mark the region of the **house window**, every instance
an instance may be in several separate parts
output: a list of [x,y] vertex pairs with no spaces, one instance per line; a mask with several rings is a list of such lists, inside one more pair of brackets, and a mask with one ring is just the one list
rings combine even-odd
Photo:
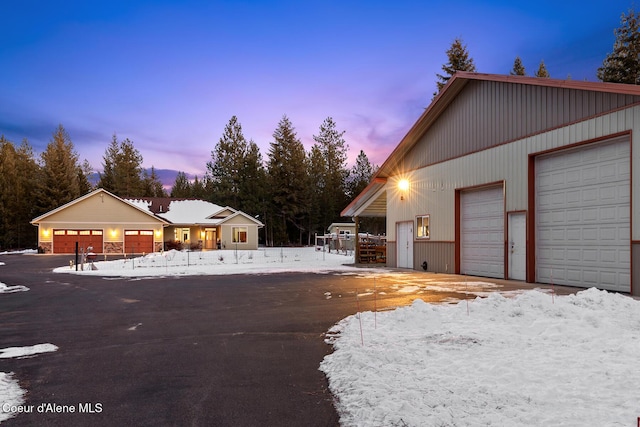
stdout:
[[430,239],[430,232],[429,225],[430,215],[416,216],[417,223],[416,230],[417,238],[422,239]]
[[232,242],[235,243],[246,243],[247,241],[247,227],[232,227]]

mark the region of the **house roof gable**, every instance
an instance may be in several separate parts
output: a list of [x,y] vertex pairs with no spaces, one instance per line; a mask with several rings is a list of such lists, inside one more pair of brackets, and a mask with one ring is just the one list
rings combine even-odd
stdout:
[[145,215],[152,221],[156,221],[162,223],[168,223],[163,219],[155,216],[150,212],[117,196],[102,188],[98,188],[98,189],[79,197],[40,216],[35,218],[30,222],[34,225],[52,218],[66,210],[72,209],[81,205],[90,199],[100,196],[101,198],[108,197],[116,202]]
[[229,222],[233,222],[233,220],[240,217],[245,219],[253,223],[259,227],[259,228],[264,226],[264,224],[260,221],[243,212],[244,211],[234,211],[236,212],[220,220],[220,224],[226,223]]
[[624,84],[567,80],[522,76],[500,75],[482,73],[458,72],[451,77],[446,85],[438,94],[398,144],[379,169],[375,177],[385,178],[394,174],[402,160],[427,132],[467,86],[471,82],[492,82],[577,90],[594,92],[636,96],[640,97],[640,86]]

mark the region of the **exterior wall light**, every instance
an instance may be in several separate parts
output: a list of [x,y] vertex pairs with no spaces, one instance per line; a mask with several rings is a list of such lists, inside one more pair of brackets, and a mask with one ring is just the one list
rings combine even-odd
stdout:
[[400,200],[404,200],[404,197],[405,193],[409,190],[410,184],[408,180],[404,178],[398,181],[398,188],[400,191]]

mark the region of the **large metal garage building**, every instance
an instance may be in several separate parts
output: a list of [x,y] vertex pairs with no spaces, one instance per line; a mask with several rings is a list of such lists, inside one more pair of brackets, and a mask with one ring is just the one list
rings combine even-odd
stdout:
[[430,271],[598,288],[640,294],[640,273],[633,268],[640,260],[640,198],[634,196],[640,186],[640,147],[635,126],[640,127],[640,86],[459,72],[452,78],[410,130],[382,166],[370,184],[341,214],[352,217],[387,216],[387,266],[421,269],[425,260]]

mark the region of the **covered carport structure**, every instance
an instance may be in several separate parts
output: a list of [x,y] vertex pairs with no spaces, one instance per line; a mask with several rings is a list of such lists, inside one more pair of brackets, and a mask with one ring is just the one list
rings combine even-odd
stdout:
[[[382,218],[386,218],[387,208],[387,190],[386,185],[388,181],[384,178],[375,177],[371,182],[340,214],[344,217],[353,217],[356,228],[355,232],[358,237],[360,234],[360,217]],[[360,258],[360,244],[355,244],[355,255],[356,263]],[[390,249],[387,245],[387,251]]]

